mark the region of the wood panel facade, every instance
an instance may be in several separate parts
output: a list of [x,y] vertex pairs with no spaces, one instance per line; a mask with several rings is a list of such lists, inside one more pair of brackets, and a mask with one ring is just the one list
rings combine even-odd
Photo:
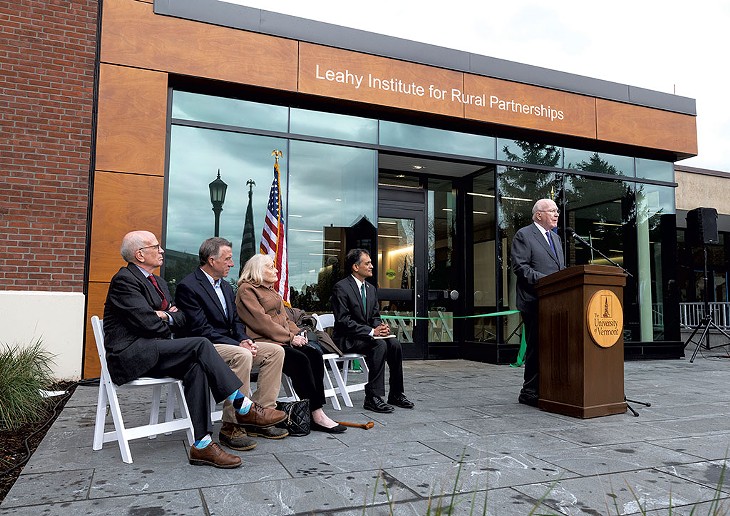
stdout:
[[597,99],[596,103],[597,115],[597,140],[606,142],[625,143],[641,147],[665,150],[675,154],[690,156],[697,155],[696,121],[695,117],[671,112]]

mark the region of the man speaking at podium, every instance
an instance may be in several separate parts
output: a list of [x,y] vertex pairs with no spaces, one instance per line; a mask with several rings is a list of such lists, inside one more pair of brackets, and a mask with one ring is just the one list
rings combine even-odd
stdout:
[[537,407],[539,396],[539,373],[538,302],[535,283],[541,278],[565,268],[564,256],[561,240],[554,230],[557,226],[559,211],[555,202],[549,199],[540,199],[534,205],[532,211],[532,224],[522,228],[516,233],[511,245],[511,260],[512,268],[517,277],[516,294],[516,305],[522,316],[526,340],[524,383],[517,401],[521,403]]

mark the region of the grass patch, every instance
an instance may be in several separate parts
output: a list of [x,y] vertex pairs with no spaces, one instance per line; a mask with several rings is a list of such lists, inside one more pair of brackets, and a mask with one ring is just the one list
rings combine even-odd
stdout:
[[24,424],[38,422],[48,417],[48,403],[42,396],[40,391],[47,388],[55,382],[50,365],[53,360],[53,355],[44,349],[40,338],[32,344],[27,346],[0,344],[0,429],[15,429]]
[[[461,479],[465,456],[465,451],[457,462],[458,466],[452,488],[449,493],[442,492],[438,495],[433,492],[428,496],[427,505],[424,516],[452,516],[456,514],[467,514],[473,516],[493,514],[488,511],[489,486],[485,486],[484,491],[477,489],[470,492],[460,493],[462,485]],[[627,482],[626,486],[636,504],[636,510],[631,510],[630,513],[644,516],[665,514],[671,516],[678,514],[689,514],[689,516],[730,516],[726,503],[728,499],[723,491],[723,487],[727,472],[727,458],[722,464],[712,499],[688,505],[676,505],[670,489],[668,507],[656,509],[647,507],[647,502]],[[398,504],[393,498],[389,488],[396,480],[381,468],[378,472],[372,492],[372,504],[368,504],[367,491],[362,509],[362,516],[369,516],[368,509],[376,509],[378,514],[387,513],[388,516],[395,516],[398,512]],[[548,501],[549,494],[559,486],[559,480],[552,483],[541,497],[535,500],[529,511],[525,508],[525,516],[559,516],[563,514],[573,514],[574,509],[584,513],[580,506],[573,506],[565,508],[552,509],[542,504]],[[619,506],[618,498],[609,494],[604,511],[589,512],[609,516],[625,514],[626,507]],[[383,489],[387,500],[385,504],[375,504],[379,487]],[[484,502],[477,502],[477,493],[484,492]],[[700,508],[700,505],[710,503],[707,507]]]

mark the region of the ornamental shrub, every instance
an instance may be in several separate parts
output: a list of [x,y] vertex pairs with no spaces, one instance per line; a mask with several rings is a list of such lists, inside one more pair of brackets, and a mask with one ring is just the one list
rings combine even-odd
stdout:
[[45,418],[48,414],[47,403],[40,390],[48,388],[54,380],[50,364],[53,360],[53,355],[42,348],[42,340],[38,339],[35,343],[28,346],[10,346],[0,342],[0,429],[15,429],[24,424],[37,422]]

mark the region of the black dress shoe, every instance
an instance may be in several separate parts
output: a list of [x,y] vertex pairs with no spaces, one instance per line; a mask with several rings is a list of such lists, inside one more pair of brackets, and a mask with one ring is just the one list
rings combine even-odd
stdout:
[[369,410],[380,413],[392,413],[395,409],[390,405],[386,404],[381,397],[377,396],[370,397],[366,397],[363,405],[364,409]]
[[346,431],[348,428],[340,424],[330,428],[320,425],[312,421],[311,424],[311,430],[325,432],[325,433],[340,434]]
[[534,394],[521,393],[518,398],[519,403],[524,404],[529,406],[538,407],[538,396]]
[[389,395],[388,400],[388,404],[401,408],[410,409],[414,408],[414,403],[409,400],[403,393],[395,395]]

